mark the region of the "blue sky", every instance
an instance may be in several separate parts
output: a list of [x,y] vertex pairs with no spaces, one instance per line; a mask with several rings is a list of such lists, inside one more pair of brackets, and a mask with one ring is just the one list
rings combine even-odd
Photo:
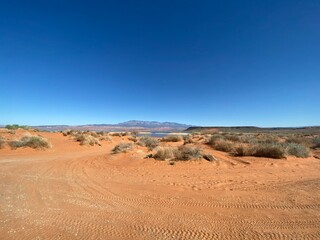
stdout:
[[54,124],[115,123],[133,119],[145,120],[172,121],[197,125],[216,125],[295,126],[320,125],[320,2],[316,0],[250,1],[229,0],[193,1],[61,1],[17,1],[1,1],[0,16],[0,124],[14,123],[31,125]]

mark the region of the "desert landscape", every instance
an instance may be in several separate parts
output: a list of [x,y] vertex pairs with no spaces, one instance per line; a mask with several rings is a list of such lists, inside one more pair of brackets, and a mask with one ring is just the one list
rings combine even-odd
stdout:
[[0,239],[320,239],[320,167],[319,132],[303,134],[248,133],[222,132],[214,129],[197,132],[197,129],[187,135],[168,135],[162,138],[140,136],[135,133],[113,133],[88,131],[66,130],[59,132],[48,132],[18,127],[14,129],[1,128],[0,133],[0,191]]

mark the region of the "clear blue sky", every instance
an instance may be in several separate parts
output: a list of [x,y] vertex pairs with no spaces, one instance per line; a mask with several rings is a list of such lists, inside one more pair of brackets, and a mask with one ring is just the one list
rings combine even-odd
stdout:
[[31,125],[52,124],[115,123],[132,119],[166,121],[172,121],[197,125],[231,125],[286,126],[320,125],[320,0],[250,0],[166,1],[81,1],[53,0],[23,1],[1,1],[0,14],[0,124],[14,123]]

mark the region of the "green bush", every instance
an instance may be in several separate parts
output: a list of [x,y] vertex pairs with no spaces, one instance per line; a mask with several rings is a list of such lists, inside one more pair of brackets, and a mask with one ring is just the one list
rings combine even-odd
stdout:
[[131,143],[121,143],[117,145],[112,149],[112,153],[114,153],[114,154],[126,152],[132,149],[133,144]]
[[23,129],[28,130],[29,128],[30,127],[23,125],[13,124],[11,125],[6,125],[5,128],[7,128],[9,130],[16,130],[20,128],[21,129]]

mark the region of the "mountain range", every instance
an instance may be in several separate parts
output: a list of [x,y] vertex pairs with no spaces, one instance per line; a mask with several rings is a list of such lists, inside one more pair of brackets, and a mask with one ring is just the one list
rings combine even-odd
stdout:
[[71,125],[50,125],[32,126],[35,128],[42,130],[55,131],[59,131],[67,129],[89,130],[96,131],[134,131],[132,130],[139,131],[165,132],[183,131],[193,125],[184,124],[173,122],[167,122],[149,121],[131,120],[125,122],[114,124],[90,124],[73,126]]

